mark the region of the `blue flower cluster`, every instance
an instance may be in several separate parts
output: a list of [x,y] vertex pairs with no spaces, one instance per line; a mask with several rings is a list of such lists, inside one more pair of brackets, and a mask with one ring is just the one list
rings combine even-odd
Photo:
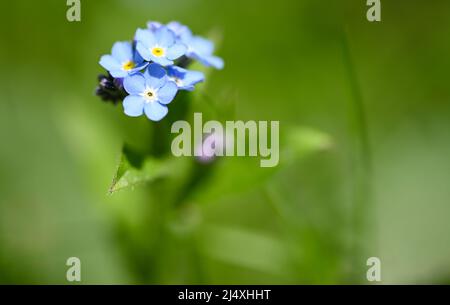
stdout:
[[99,63],[109,72],[109,77],[104,76],[97,91],[98,95],[105,99],[112,95],[114,89],[103,84],[121,84],[120,90],[124,90],[123,108],[126,115],[134,117],[144,114],[152,121],[159,121],[167,115],[168,111],[167,105],[173,100],[179,90],[185,90],[192,91],[197,83],[204,81],[204,76],[202,72],[185,69],[192,60],[196,60],[206,66],[222,69],[224,65],[223,59],[213,55],[215,45],[210,41],[202,37],[193,35],[188,27],[177,22],[171,22],[166,25],[156,22],[149,22],[147,29],[137,29],[133,42],[115,42],[110,55],[102,56]]

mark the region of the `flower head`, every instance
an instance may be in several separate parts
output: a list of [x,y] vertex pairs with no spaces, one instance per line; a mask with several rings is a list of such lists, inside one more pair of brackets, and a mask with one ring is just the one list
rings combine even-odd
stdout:
[[100,65],[110,72],[111,75],[116,78],[122,78],[127,76],[140,70],[144,69],[147,64],[141,56],[134,51],[132,46],[130,42],[117,42],[113,45],[111,55],[103,55],[100,60]]
[[166,27],[162,26],[153,31],[146,29],[138,29],[135,36],[136,43],[136,48],[139,53],[145,60],[154,62],[164,66],[173,65],[175,60],[184,55],[187,49],[185,45],[177,41],[174,33]]
[[197,71],[192,71],[188,70],[175,66],[169,66],[167,70],[169,80],[175,82],[179,90],[185,90],[190,91],[194,90],[194,85],[200,82],[204,81],[204,73]]
[[173,100],[177,92],[177,85],[173,82],[168,80],[166,72],[164,68],[158,64],[154,63],[149,65],[144,73],[139,73],[129,76],[124,79],[124,89],[130,94],[124,99],[123,104],[125,114],[133,117],[142,115],[144,113],[151,121],[159,121],[167,115],[168,111],[167,105]]
[[108,70],[108,74],[100,76],[96,94],[106,101],[111,101],[115,104],[122,100],[125,114],[129,116],[139,116],[145,113],[150,120],[158,121],[167,115],[168,111],[167,105],[174,99],[178,90],[192,91],[197,83],[204,81],[205,76],[202,72],[185,69],[196,59],[206,66],[211,66],[220,69],[225,65],[222,59],[213,55],[214,49],[214,43],[199,36],[194,36],[188,27],[178,22],[174,21],[164,24],[152,21],[147,23],[147,29],[137,29],[132,42],[115,42],[110,55],[103,55],[100,60],[100,65]]

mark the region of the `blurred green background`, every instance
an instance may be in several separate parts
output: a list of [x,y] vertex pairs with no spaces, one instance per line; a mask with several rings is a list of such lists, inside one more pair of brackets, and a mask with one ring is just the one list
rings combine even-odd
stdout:
[[[450,84],[450,2],[445,0],[423,1],[382,1],[382,23],[368,23],[365,1],[280,0],[275,2],[183,0],[159,1],[129,0],[82,0],[81,22],[69,23],[66,19],[66,1],[16,1],[3,2],[3,15],[0,22],[2,70],[0,77],[0,283],[66,283],[66,259],[75,255],[82,261],[82,283],[235,284],[297,284],[366,283],[366,258],[373,256],[381,258],[382,283],[450,283]],[[99,56],[108,53],[114,41],[131,39],[137,27],[144,27],[148,20],[166,21],[177,20],[190,26],[195,33],[206,35],[212,30],[223,37],[217,52],[226,62],[225,70],[210,73],[204,88],[206,94],[218,104],[232,100],[239,120],[280,120],[280,135],[286,126],[298,126],[328,136],[332,145],[311,148],[296,161],[280,169],[264,182],[259,179],[268,172],[253,159],[226,158],[217,163],[215,171],[181,207],[167,206],[162,199],[168,191],[162,185],[152,189],[140,186],[109,195],[108,191],[118,163],[123,142],[146,145],[148,132],[156,125],[143,118],[127,118],[119,107],[104,103],[93,94],[97,75],[103,71],[98,64]]]

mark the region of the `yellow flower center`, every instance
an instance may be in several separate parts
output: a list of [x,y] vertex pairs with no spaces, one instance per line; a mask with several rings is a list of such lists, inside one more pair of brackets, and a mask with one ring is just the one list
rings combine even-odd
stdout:
[[160,47],[153,47],[151,51],[154,56],[159,57],[160,57],[164,55],[164,49]]
[[141,95],[145,100],[147,103],[150,102],[151,102],[157,99],[157,93],[155,89],[147,87],[141,94]]
[[134,68],[135,67],[135,63],[134,62],[130,60],[130,61],[125,62],[122,67],[124,67],[122,68],[126,71],[128,71]]

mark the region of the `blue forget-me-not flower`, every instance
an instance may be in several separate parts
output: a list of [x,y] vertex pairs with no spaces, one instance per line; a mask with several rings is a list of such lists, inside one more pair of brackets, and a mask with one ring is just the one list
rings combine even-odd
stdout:
[[166,24],[155,22],[149,22],[146,29],[137,29],[133,42],[115,42],[110,55],[101,56],[100,63],[110,74],[99,76],[99,84],[96,90],[96,94],[106,101],[118,102],[123,100],[124,111],[126,115],[134,117],[144,114],[152,121],[159,121],[167,115],[168,111],[167,105],[174,99],[178,90],[185,90],[192,91],[197,83],[204,81],[204,73],[197,71],[193,71],[186,69],[194,59],[206,66],[210,66],[220,69],[224,66],[223,60],[213,54],[214,50],[214,45],[210,40],[194,35],[188,27],[178,22],[173,21]]
[[165,117],[168,112],[167,104],[169,104],[174,98],[177,92],[177,85],[167,78],[166,70],[158,64],[153,63],[149,65],[144,73],[137,73],[127,77],[124,80],[124,89],[130,94],[124,99],[123,104],[125,114],[133,117],[142,115],[144,113],[151,121],[158,121]]
[[161,27],[154,31],[151,31],[147,29],[138,29],[135,36],[136,44],[136,49],[143,58],[148,61],[152,61],[164,66],[173,65],[175,60],[184,55],[187,49],[185,45],[177,41],[174,33],[166,27]]
[[100,60],[100,65],[104,67],[113,77],[118,78],[122,78],[137,71],[142,70],[147,64],[141,56],[134,51],[130,42],[117,42],[113,45],[111,55],[103,55]]

